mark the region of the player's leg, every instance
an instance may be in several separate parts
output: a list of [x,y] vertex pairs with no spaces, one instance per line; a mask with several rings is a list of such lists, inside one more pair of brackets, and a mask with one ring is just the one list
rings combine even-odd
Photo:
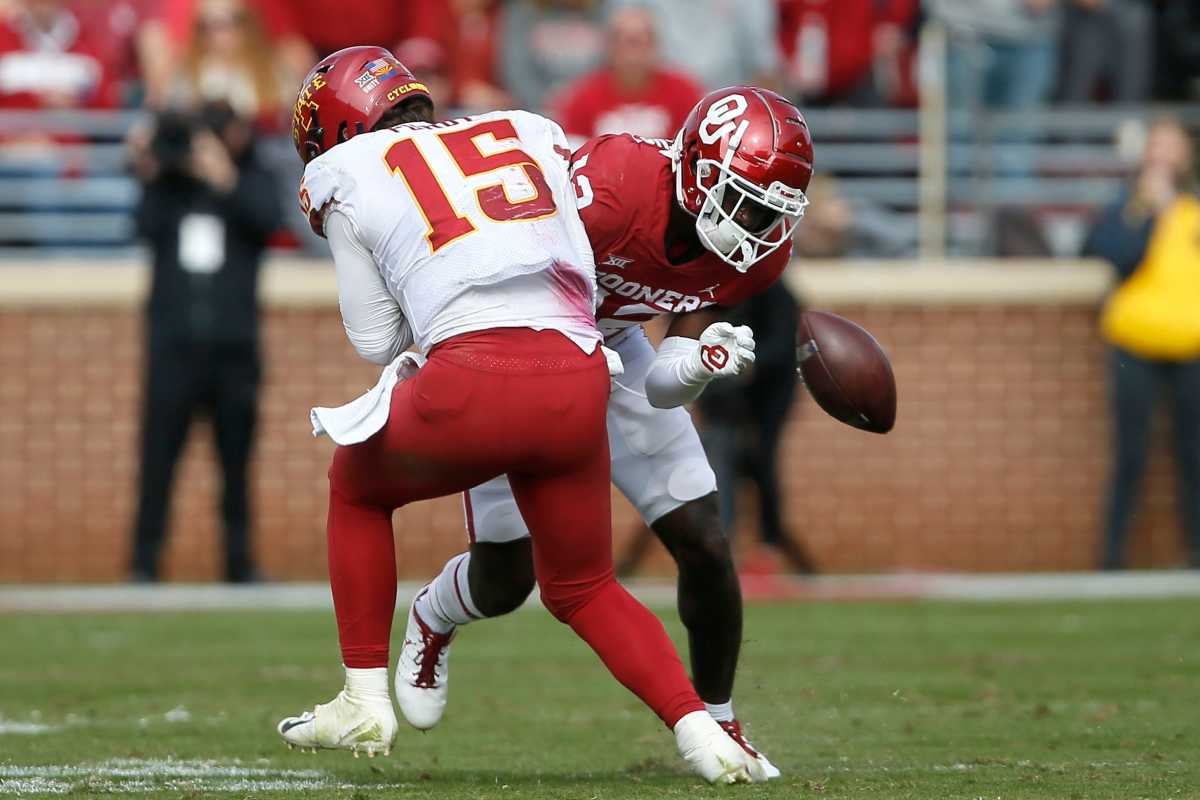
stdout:
[[731,699],[742,634],[742,607],[740,587],[728,539],[721,524],[715,491],[716,480],[689,414],[685,409],[656,409],[649,405],[643,393],[644,375],[655,354],[642,337],[629,337],[618,349],[626,369],[610,399],[608,413],[613,480],[674,557],[678,570],[678,610],[689,636],[690,659],[695,686],[710,713],[756,757],[769,777],[779,772],[746,741],[734,716]]
[[331,701],[295,717],[284,718],[277,727],[289,747],[351,749],[357,757],[360,748],[373,757],[377,752],[388,753],[398,729],[388,686],[389,641],[396,594],[396,570],[392,510],[388,504],[365,500],[348,478],[349,462],[368,459],[363,446],[337,448],[329,473],[330,493],[327,528],[329,576],[345,676],[344,689]]
[[675,560],[678,568],[678,609],[681,620],[687,628],[694,680],[699,693],[714,714],[722,716],[721,707],[730,705],[742,633],[742,605],[740,587],[728,541],[721,528],[716,493],[686,502],[652,523],[651,527]]
[[768,775],[705,711],[660,620],[615,581],[612,570],[610,513],[609,462],[602,452],[574,472],[560,471],[541,476],[510,475],[514,491],[532,533],[535,569],[544,605],[556,618],[570,626],[594,650],[617,680],[647,704],[675,734],[678,751],[694,771],[712,783],[767,779]]
[[471,544],[469,550],[471,568],[468,573],[468,582],[470,594],[481,616],[487,618],[505,615],[521,607],[529,597],[535,586],[531,541],[528,536],[509,542],[487,542],[479,541]]
[[327,532],[330,581],[346,678],[345,688],[331,701],[301,715],[282,720],[277,728],[286,742],[305,748],[347,749],[372,755],[389,750],[398,728],[388,686],[389,642],[396,595],[395,549],[391,519],[393,510],[415,500],[452,494],[495,474],[494,425],[469,408],[472,392],[486,381],[431,359],[416,377],[398,385],[393,393],[387,428],[361,444],[337,448],[329,474],[330,498]]
[[507,477],[502,475],[462,493],[469,550],[450,559],[440,575],[429,584],[430,591],[416,606],[431,627],[441,632],[483,618],[503,615],[521,606],[532,591],[534,582],[528,529],[515,502]]
[[721,525],[716,499],[716,479],[689,414],[684,408],[662,409],[651,407],[644,394],[645,374],[656,355],[643,335],[627,334],[618,347],[626,372],[618,378],[608,406],[608,439],[611,452],[613,480],[670,552],[677,564],[679,575],[679,614],[688,631],[693,677],[702,700],[712,705],[723,705],[730,701],[741,638],[741,594],[729,544]]
[[721,528],[716,493],[687,502],[655,521],[651,527],[675,559],[678,569],[677,603],[680,617],[688,631],[689,649],[694,681],[708,712],[743,749],[758,762],[766,778],[778,778],[780,773],[761,750],[751,743],[734,711],[732,693],[739,655],[743,624],[741,591],[728,541]]
[[410,606],[405,637],[398,660],[395,679],[397,701],[405,719],[415,727],[426,731],[440,722],[448,700],[448,655],[458,628],[479,619],[506,614],[523,604],[534,587],[532,556],[528,532],[505,476],[500,476],[464,492],[464,506],[470,550],[452,557],[437,577],[419,591]]
[[649,706],[674,730],[679,751],[694,771],[710,782],[765,780],[762,768],[707,715],[664,628],[656,617],[615,581],[612,570],[610,460],[606,445],[606,410],[610,387],[605,359],[595,352],[578,375],[553,374],[519,383],[514,393],[521,415],[512,413],[519,432],[523,414],[526,428],[514,443],[522,453],[507,471],[521,514],[531,531],[535,571],[544,606],[590,645],[613,675]]

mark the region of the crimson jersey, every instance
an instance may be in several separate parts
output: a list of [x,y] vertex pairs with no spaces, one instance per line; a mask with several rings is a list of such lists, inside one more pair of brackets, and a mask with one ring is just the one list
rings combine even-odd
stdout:
[[597,136],[576,151],[571,161],[580,214],[595,256],[599,301],[596,317],[601,331],[606,337],[628,327],[641,324],[658,315],[686,313],[710,306],[734,306],[760,293],[776,281],[787,267],[792,247],[787,243],[742,274],[708,250],[695,260],[673,265],[667,258],[665,235],[675,194],[675,180],[666,140],[640,138],[626,134]]

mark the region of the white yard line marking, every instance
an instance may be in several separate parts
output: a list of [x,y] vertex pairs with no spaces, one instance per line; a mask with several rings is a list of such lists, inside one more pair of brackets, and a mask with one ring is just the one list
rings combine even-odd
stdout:
[[[113,759],[94,764],[27,766],[0,764],[0,795],[59,794],[80,790],[96,793],[147,793],[167,790],[236,793],[271,791],[299,792],[353,789],[360,786],[341,781],[323,771],[311,769],[282,769],[203,760]],[[362,785],[369,789],[402,788],[404,784],[394,783],[384,784],[373,783]]]
[[60,730],[63,726],[43,723],[35,721],[20,721],[9,719],[0,714],[0,735],[36,735]]

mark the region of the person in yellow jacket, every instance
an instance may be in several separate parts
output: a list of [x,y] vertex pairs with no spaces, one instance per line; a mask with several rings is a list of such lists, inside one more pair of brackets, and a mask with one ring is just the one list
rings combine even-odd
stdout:
[[1152,416],[1157,403],[1164,394],[1171,400],[1173,444],[1179,469],[1179,493],[1191,567],[1200,569],[1200,201],[1195,192],[1193,145],[1186,130],[1177,121],[1166,119],[1155,122],[1148,131],[1144,156],[1131,185],[1118,201],[1100,215],[1086,241],[1084,254],[1104,258],[1114,265],[1120,282],[1108,299],[1101,318],[1101,331],[1111,347],[1110,368],[1115,430],[1115,457],[1108,501],[1102,567],[1115,570],[1123,567],[1125,544],[1147,459]]

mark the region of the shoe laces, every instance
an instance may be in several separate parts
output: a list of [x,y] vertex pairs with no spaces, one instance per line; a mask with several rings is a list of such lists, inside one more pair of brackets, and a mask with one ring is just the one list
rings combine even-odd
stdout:
[[436,671],[443,657],[455,634],[455,628],[448,633],[437,633],[430,629],[417,614],[413,614],[420,628],[422,641],[416,655],[417,672],[412,684],[418,688],[429,689],[434,688],[436,684]]
[[759,754],[751,745],[743,732],[739,720],[735,720],[719,721],[720,727],[744,750],[752,757],[756,759],[760,758]]

